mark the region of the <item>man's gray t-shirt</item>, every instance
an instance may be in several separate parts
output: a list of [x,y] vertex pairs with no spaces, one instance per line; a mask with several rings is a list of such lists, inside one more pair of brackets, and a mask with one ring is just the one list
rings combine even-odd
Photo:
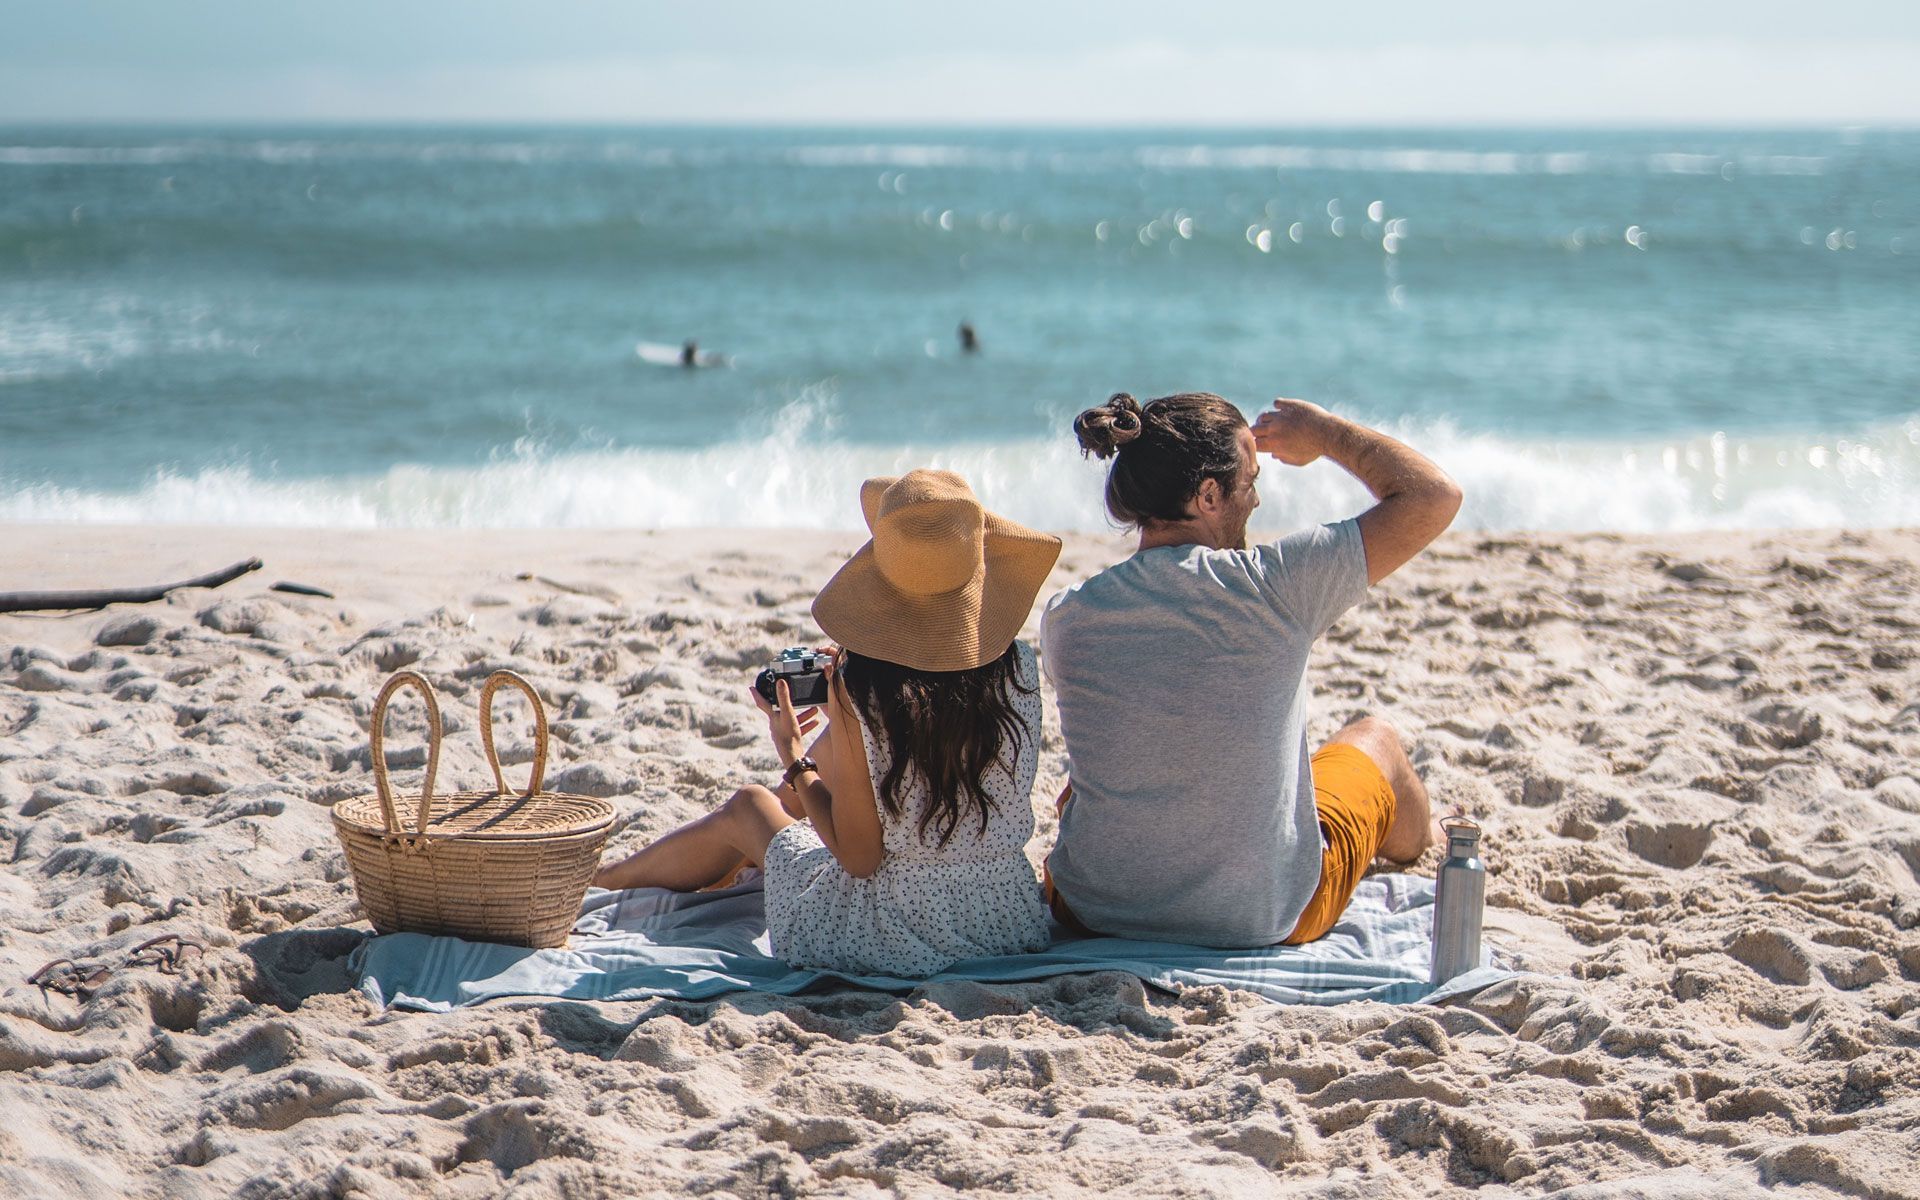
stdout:
[[1056,886],[1075,916],[1097,933],[1225,947],[1269,946],[1289,936],[1319,882],[1322,849],[1305,736],[1305,672],[1311,643],[1364,595],[1369,584],[1364,546],[1356,519],[1305,529],[1272,545],[1230,551],[1189,544],[1145,550],[1052,598],[1042,619],[1043,664],[1056,689],[1073,790],[1049,864]]

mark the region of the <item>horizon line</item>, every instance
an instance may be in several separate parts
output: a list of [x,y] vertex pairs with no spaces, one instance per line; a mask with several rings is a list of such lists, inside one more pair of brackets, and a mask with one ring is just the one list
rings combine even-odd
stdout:
[[111,128],[156,129],[194,127],[249,129],[278,128],[495,128],[679,130],[860,130],[905,131],[930,129],[984,132],[1115,132],[1173,130],[1240,132],[1265,130],[1303,132],[1751,132],[1920,132],[1920,120],[1852,119],[1797,122],[1695,119],[1670,121],[1582,119],[1549,122],[1376,120],[1291,122],[1281,121],[1081,121],[1057,118],[984,122],[937,117],[908,121],[880,119],[807,120],[710,118],[470,117],[335,117],[261,118],[240,116],[188,117],[91,117],[0,118],[0,130]]

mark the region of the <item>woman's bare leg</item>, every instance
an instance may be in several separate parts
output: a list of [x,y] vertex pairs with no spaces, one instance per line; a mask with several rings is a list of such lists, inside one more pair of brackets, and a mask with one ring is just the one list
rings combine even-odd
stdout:
[[719,809],[671,832],[619,863],[601,867],[592,879],[595,887],[613,890],[649,886],[691,893],[714,883],[738,866],[742,857],[759,866],[773,835],[793,821],[773,792],[758,785],[748,785],[729,798]]

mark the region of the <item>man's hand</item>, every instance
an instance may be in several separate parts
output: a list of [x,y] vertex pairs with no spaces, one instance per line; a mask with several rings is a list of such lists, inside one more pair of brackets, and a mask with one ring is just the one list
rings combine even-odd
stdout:
[[1333,424],[1329,413],[1319,406],[1303,400],[1276,398],[1272,410],[1261,414],[1251,426],[1257,449],[1291,466],[1305,466],[1321,457],[1326,451]]
[[1358,519],[1365,547],[1370,583],[1376,583],[1405,563],[1445,530],[1460,509],[1462,492],[1441,469],[1404,443],[1300,400],[1276,399],[1273,410],[1260,415],[1251,428],[1257,448],[1291,465],[1304,466],[1323,456],[1352,473],[1379,501]]

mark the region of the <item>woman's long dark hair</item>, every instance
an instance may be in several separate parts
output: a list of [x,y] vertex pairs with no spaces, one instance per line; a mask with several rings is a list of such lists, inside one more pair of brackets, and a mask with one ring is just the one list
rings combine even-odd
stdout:
[[1016,677],[1017,642],[993,662],[970,670],[944,672],[922,671],[848,651],[839,672],[857,709],[890,749],[890,766],[878,785],[876,798],[888,816],[898,819],[904,810],[901,794],[914,776],[925,782],[928,798],[919,820],[918,833],[924,842],[930,828],[937,833],[937,846],[946,846],[963,819],[976,815],[983,835],[995,804],[983,786],[988,771],[998,768],[1003,748],[1027,736],[1014,707],[1014,693],[1032,694]]

